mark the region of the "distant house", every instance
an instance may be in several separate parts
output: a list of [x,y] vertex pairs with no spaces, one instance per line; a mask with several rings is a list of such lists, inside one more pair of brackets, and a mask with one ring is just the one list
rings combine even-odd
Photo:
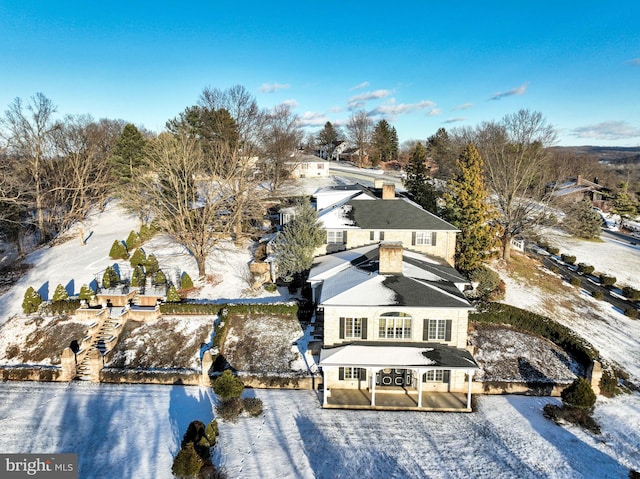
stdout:
[[471,378],[478,366],[467,348],[468,312],[473,309],[461,291],[467,281],[444,260],[404,249],[400,242],[384,242],[318,257],[308,278],[324,329],[324,340],[319,362],[323,375],[323,407],[359,409],[405,409],[451,411],[471,411]]
[[288,163],[291,168],[290,176],[293,178],[301,178],[324,177],[329,176],[329,162],[319,157],[312,155],[304,155],[299,157],[293,162]]
[[397,195],[394,184],[382,182],[381,186],[370,188],[360,185],[336,186],[318,190],[313,196],[319,219],[327,232],[326,243],[315,251],[315,255],[321,255],[378,243],[382,241],[400,241],[406,248],[442,258],[450,265],[454,264],[456,234],[459,230],[405,197]]
[[612,196],[610,189],[604,187],[598,183],[598,179],[594,177],[594,181],[585,180],[580,174],[575,178],[570,178],[562,182],[550,185],[551,195],[557,200],[563,202],[571,202],[580,201],[585,198],[588,198],[594,206],[606,212],[610,210],[610,199]]

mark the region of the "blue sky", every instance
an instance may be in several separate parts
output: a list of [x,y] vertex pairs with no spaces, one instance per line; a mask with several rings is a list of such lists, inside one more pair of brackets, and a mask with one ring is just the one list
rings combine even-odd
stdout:
[[97,118],[121,118],[156,132],[187,106],[195,104],[203,87],[225,88],[241,83],[266,108],[288,101],[311,131],[319,130],[326,120],[343,124],[355,109],[365,109],[374,119],[385,118],[396,127],[400,140],[425,139],[441,127],[472,126],[524,108],[540,111],[557,130],[560,145],[597,145],[640,146],[640,1],[441,2],[418,1],[390,2],[343,2],[163,1],[64,1],[0,0],[0,112],[17,97],[25,99],[40,91],[55,102],[60,115],[88,113]]

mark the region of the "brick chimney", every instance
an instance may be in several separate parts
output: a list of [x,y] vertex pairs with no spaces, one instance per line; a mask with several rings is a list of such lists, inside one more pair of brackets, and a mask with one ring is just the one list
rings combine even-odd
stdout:
[[382,187],[382,199],[385,200],[391,199],[395,199],[395,184],[393,183],[384,183]]
[[403,247],[401,242],[384,241],[379,244],[379,267],[378,269],[380,274],[402,274]]

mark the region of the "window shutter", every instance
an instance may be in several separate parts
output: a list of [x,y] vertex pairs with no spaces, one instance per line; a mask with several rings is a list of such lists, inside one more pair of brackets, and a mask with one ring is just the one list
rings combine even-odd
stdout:
[[444,370],[443,373],[443,383],[449,383],[450,379],[450,370]]
[[326,231],[324,237],[324,244],[328,244],[328,237],[329,233],[330,232]]
[[446,320],[445,327],[445,341],[451,341],[452,335],[452,320]]
[[429,340],[428,335],[429,319],[425,318],[423,321],[423,341],[427,341]]
[[365,379],[366,381],[366,369],[362,368],[359,368],[359,379],[364,381]]
[[416,243],[416,232],[414,232],[416,231],[412,232],[412,243],[410,244],[415,245]]
[[344,367],[339,367],[339,380],[344,380]]
[[367,339],[367,318],[362,318],[361,321],[361,339]]
[[431,239],[431,246],[436,246],[437,236],[437,232],[432,232]]
[[347,244],[347,231],[345,231],[347,230],[343,231],[343,244]]
[[339,320],[339,339],[344,339],[345,337],[345,318],[343,317],[342,316]]
[[379,237],[380,239],[380,241],[384,241],[384,231],[380,231]]
[[375,237],[375,233],[372,229],[370,232],[370,241],[374,241]]

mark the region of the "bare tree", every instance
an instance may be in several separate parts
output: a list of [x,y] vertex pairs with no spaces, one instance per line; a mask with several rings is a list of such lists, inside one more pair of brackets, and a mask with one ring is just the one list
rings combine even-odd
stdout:
[[364,110],[360,110],[353,113],[349,119],[346,127],[348,139],[354,144],[357,149],[357,154],[358,158],[357,162],[357,166],[361,167],[364,166],[364,159],[372,139],[373,127],[373,122]]
[[18,160],[24,165],[32,187],[31,193],[36,219],[36,224],[40,241],[45,242],[48,238],[46,224],[46,211],[47,205],[45,204],[46,180],[45,174],[46,162],[54,156],[52,135],[59,128],[59,124],[52,119],[56,109],[51,100],[41,93],[37,93],[25,105],[20,98],[16,98],[6,111],[4,117],[1,122],[7,142],[8,153],[13,158]]
[[271,180],[273,192],[277,190],[280,184],[295,166],[297,150],[303,137],[303,133],[299,123],[299,118],[292,111],[288,105],[281,104],[275,107],[267,116],[262,136],[262,145],[264,150],[267,178]]
[[146,168],[138,183],[141,195],[152,210],[153,216],[163,230],[190,251],[197,263],[199,275],[203,277],[206,273],[206,258],[221,239],[227,238],[232,224],[226,215],[230,210],[230,192],[224,182],[213,179],[206,172],[206,161],[201,148],[196,139],[183,133],[174,134],[164,133],[148,144],[145,156]]
[[499,213],[498,221],[502,229],[502,256],[507,262],[510,258],[511,241],[513,237],[526,231],[543,220],[546,215],[545,206],[551,198],[547,185],[548,161],[547,147],[551,146],[555,140],[556,134],[552,126],[547,123],[541,113],[522,109],[516,113],[504,116],[500,121],[486,122],[474,129],[454,130],[455,141],[459,144],[471,143],[475,145],[484,160],[486,180]]

